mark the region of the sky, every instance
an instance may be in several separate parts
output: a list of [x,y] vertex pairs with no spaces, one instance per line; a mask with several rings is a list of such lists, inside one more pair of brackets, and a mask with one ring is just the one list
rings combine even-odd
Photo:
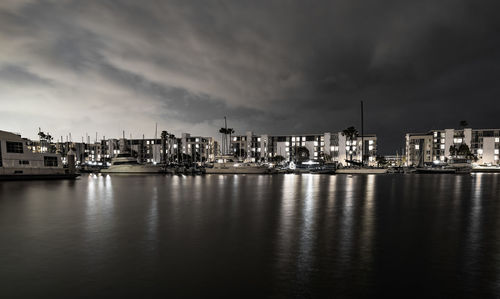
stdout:
[[465,120],[474,128],[500,128],[500,34],[499,1],[404,0],[276,1],[48,1],[0,0],[0,130],[19,132],[25,137],[35,138],[39,128],[57,138],[70,134],[76,142],[86,135],[113,138],[121,137],[123,129],[129,138],[154,137],[155,127],[176,134],[189,131],[192,135],[217,136],[225,115],[237,134],[252,131],[258,134],[303,134],[341,131],[349,126],[360,127],[359,101],[365,102],[365,133],[377,133],[380,153],[392,154],[404,147],[404,132],[424,132],[434,128],[458,128],[459,121]]

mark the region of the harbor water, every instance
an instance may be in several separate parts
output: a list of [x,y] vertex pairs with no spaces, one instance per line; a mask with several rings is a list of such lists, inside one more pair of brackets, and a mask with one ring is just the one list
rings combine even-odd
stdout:
[[34,181],[0,182],[0,298],[153,297],[273,297],[289,298],[334,297],[399,297],[488,298],[500,296],[500,174],[478,174],[468,175],[313,175],[216,175],[194,176],[132,175],[85,175],[74,181]]

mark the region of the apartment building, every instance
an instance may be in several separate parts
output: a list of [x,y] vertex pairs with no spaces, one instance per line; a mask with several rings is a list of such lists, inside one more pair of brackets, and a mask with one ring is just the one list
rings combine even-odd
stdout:
[[281,156],[288,161],[319,160],[341,163],[345,165],[347,160],[354,160],[361,161],[362,141],[364,142],[364,161],[370,165],[376,165],[377,143],[377,139],[376,135],[366,135],[362,138],[359,136],[351,141],[340,132],[335,133],[280,135],[257,135],[250,131],[243,135],[232,136],[230,145],[231,151],[236,157],[242,160],[255,162],[260,161],[270,161],[274,157]]
[[466,143],[470,150],[478,159],[476,163],[481,164],[485,164],[498,165],[499,159],[500,129],[477,129],[465,128],[463,129],[450,129],[432,130],[426,133],[407,133],[405,137],[406,141],[406,165],[410,166],[423,165],[438,161],[445,161],[451,156],[450,149],[453,145],[457,148]]

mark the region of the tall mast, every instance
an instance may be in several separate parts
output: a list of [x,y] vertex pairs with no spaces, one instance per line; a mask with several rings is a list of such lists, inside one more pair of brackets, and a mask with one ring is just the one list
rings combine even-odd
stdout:
[[363,166],[364,164],[364,124],[363,105],[363,101],[361,101],[361,160]]
[[224,151],[225,153],[223,154],[227,155],[228,153],[227,154],[229,147],[228,148],[227,135],[227,120],[225,115],[224,118],[225,125],[224,140],[225,147]]

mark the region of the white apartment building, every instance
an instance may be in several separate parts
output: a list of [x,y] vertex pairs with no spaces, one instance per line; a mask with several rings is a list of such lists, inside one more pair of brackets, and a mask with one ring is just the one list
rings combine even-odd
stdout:
[[341,132],[334,133],[289,135],[256,135],[250,131],[243,135],[236,135],[231,137],[231,150],[235,156],[241,160],[252,161],[267,161],[276,156],[283,156],[287,161],[308,160],[321,160],[331,162],[335,162],[346,165],[346,160],[350,159],[352,154],[352,160],[361,161],[362,143],[362,139],[364,142],[364,161],[370,165],[376,165],[377,143],[377,139],[376,135],[366,135],[362,138],[358,137],[352,141],[347,139]]
[[410,166],[415,165],[431,163],[435,161],[446,161],[450,156],[450,146],[458,147],[462,144],[466,144],[470,149],[473,154],[477,156],[478,160],[476,163],[480,164],[495,165],[499,165],[499,159],[500,129],[477,129],[465,128],[463,129],[452,129],[432,130],[426,133],[410,133],[406,134],[406,165]]

